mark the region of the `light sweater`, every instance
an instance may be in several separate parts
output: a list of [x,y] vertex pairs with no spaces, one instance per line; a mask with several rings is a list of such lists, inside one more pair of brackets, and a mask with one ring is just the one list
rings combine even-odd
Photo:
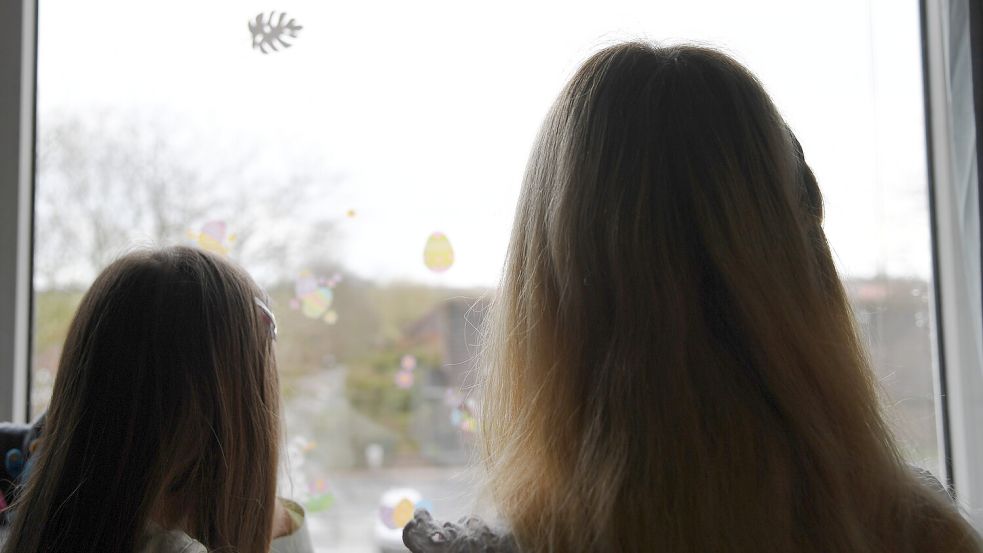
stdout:
[[[136,549],[137,553],[207,553],[206,547],[180,530],[167,530],[154,523],[149,523]],[[273,540],[271,547],[271,553],[313,553],[313,547],[306,523],[303,508],[296,503],[288,500],[281,500],[293,519],[295,529],[293,533]]]

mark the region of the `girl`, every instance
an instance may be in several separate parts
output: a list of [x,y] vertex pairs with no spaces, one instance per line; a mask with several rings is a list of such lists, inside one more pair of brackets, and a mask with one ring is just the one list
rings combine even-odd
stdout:
[[[755,77],[728,56],[708,48],[628,43],[605,49],[589,59],[566,86],[548,114],[532,154],[517,210],[504,276],[491,320],[481,422],[490,493],[523,552],[667,552],[910,553],[983,551],[972,530],[939,494],[923,485],[906,466],[879,410],[872,374],[822,228],[823,206],[819,188],[792,133]],[[403,533],[413,551],[442,551],[453,537],[479,535],[485,528],[475,522],[449,527],[449,537],[423,513]]]
[[14,517],[5,553],[80,551],[131,553],[221,550],[243,553],[266,553],[273,538],[291,533],[296,525],[275,498],[280,431],[278,382],[273,349],[275,322],[261,291],[245,272],[213,254],[183,246],[130,254],[113,263],[98,277],[82,301],[65,342],[39,453]]

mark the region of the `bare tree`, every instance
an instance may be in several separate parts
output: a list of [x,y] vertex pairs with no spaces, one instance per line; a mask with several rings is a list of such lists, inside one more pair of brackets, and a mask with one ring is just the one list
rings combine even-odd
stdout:
[[330,258],[330,250],[322,246],[333,243],[333,209],[311,209],[324,201],[342,177],[324,167],[320,160],[278,160],[277,170],[271,170],[258,145],[243,147],[240,141],[229,147],[221,138],[178,123],[166,114],[147,117],[118,112],[92,112],[76,115],[53,112],[40,117],[36,233],[36,284],[40,289],[83,284],[120,253],[136,245],[148,243],[165,244],[189,241],[189,233],[210,220],[223,220],[237,237],[226,244],[235,259],[272,279],[283,278],[312,256]]

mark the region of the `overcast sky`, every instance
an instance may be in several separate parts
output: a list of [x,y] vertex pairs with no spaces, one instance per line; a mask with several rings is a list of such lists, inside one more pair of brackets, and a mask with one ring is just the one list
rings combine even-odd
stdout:
[[[318,158],[326,169],[345,176],[341,184],[325,190],[319,209],[338,218],[342,240],[331,245],[332,254],[357,273],[376,279],[405,279],[453,285],[494,285],[499,276],[524,165],[536,130],[552,100],[580,62],[599,48],[624,38],[705,42],[730,52],[759,76],[800,139],[827,201],[827,231],[843,272],[863,277],[882,271],[897,275],[930,275],[918,17],[916,0],[736,1],[732,0],[489,2],[178,0],[151,2],[131,0],[40,0],[39,109],[42,118],[56,110],[91,112],[109,107],[163,112],[197,127],[200,135],[234,136],[288,162],[296,157]],[[291,49],[264,56],[251,48],[247,23],[257,12],[282,9],[305,27]],[[428,234],[443,231],[454,247],[457,262],[444,274],[430,273],[423,264],[422,250]],[[358,212],[354,220],[343,217],[350,208]]]

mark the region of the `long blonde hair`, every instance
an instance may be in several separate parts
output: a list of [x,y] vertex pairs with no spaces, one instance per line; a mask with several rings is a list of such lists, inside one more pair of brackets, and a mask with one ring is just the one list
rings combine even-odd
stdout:
[[4,552],[41,553],[64,551],[133,552],[151,519],[165,527],[182,529],[212,550],[265,553],[271,545],[280,430],[278,381],[273,353],[271,317],[256,304],[262,293],[245,272],[213,254],[185,247],[130,253],[105,269],[87,292],[72,323],[63,350],[36,464],[23,495],[14,508],[14,522]]
[[880,414],[869,365],[822,229],[822,198],[794,137],[755,77],[730,57],[709,48],[628,43],[604,49],[585,62],[550,109],[531,156],[517,210],[503,281],[488,325],[488,363],[481,410],[482,444],[490,491],[525,552],[872,552],[980,551],[971,530],[954,511],[916,482],[906,467]]

